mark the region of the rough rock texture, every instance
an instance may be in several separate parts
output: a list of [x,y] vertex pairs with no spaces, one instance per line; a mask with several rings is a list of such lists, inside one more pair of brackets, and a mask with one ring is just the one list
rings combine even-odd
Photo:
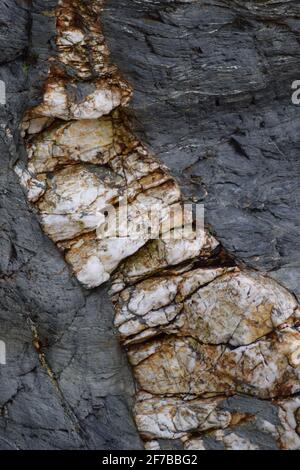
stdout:
[[[42,103],[28,110],[22,123],[23,135],[26,139],[29,160],[27,169],[17,163],[15,170],[30,200],[39,211],[43,229],[62,249],[79,281],[89,289],[103,284],[122,261],[137,252],[147,241],[165,233],[180,231],[184,225],[188,233],[182,241],[177,236],[176,256],[166,256],[166,265],[177,264],[206,252],[211,253],[218,244],[202,227],[202,233],[193,228],[192,211],[181,213],[182,199],[178,185],[166,170],[128,130],[122,108],[126,105],[131,94],[131,89],[110,63],[98,19],[103,3],[98,0],[88,3],[73,0],[61,2],[55,12],[57,20],[57,56],[49,58],[50,67],[44,90]],[[121,214],[124,201],[127,206],[126,214]],[[173,240],[164,242],[172,250]],[[89,47],[96,48],[95,55],[90,54]],[[157,269],[161,268],[161,262],[157,259]],[[138,225],[139,231],[134,237]]]
[[[254,57],[249,52],[247,65],[239,51],[246,52],[250,34],[264,42],[266,34],[274,35],[272,24],[297,15],[295,3],[253,2],[216,2],[185,1],[109,2],[105,16],[113,46],[118,34],[124,47],[134,38],[139,44],[129,66],[124,68],[132,84],[140,83],[131,112],[144,125],[145,141],[156,140],[162,158],[177,175],[183,191],[168,170],[130,130],[126,109],[133,90],[111,62],[99,20],[104,1],[61,0],[55,10],[47,11],[46,18],[56,18],[55,46],[43,70],[44,88],[40,102],[31,100],[23,117],[22,134],[26,142],[28,162],[20,160],[13,166],[44,231],[55,243],[81,284],[92,291],[82,290],[71,276],[57,250],[53,258],[46,253],[42,273],[29,274],[36,281],[28,295],[28,272],[19,284],[19,273],[6,276],[19,294],[22,285],[25,306],[46,277],[53,279],[53,259],[59,259],[63,268],[56,275],[65,276],[73,286],[67,290],[65,278],[60,286],[63,303],[70,294],[67,314],[50,293],[46,314],[22,308],[37,364],[28,371],[19,371],[19,377],[30,378],[3,403],[3,422],[18,422],[19,399],[30,390],[32,374],[44,374],[52,401],[55,397],[61,407],[62,421],[55,402],[51,408],[54,423],[45,438],[36,422],[50,423],[40,411],[41,403],[36,400],[29,411],[22,402],[23,426],[31,431],[5,441],[9,445],[30,448],[36,442],[37,447],[138,448],[140,444],[131,423],[127,402],[133,390],[130,376],[111,333],[106,291],[98,287],[111,278],[110,291],[120,340],[127,352],[137,386],[133,412],[138,431],[147,449],[299,449],[300,337],[300,309],[293,291],[297,293],[297,277],[289,264],[283,252],[278,253],[279,240],[295,236],[296,221],[288,214],[284,224],[277,223],[270,229],[269,220],[262,218],[262,229],[249,234],[251,223],[245,220],[245,198],[237,188],[244,188],[249,180],[249,198],[258,196],[255,184],[268,188],[266,181],[255,178],[249,169],[253,147],[256,172],[260,169],[258,162],[277,160],[272,152],[266,153],[254,130],[255,113],[263,112],[254,93],[267,89],[264,55],[272,58],[272,45],[258,54],[256,42],[251,41]],[[209,223],[217,221],[215,231],[227,252],[207,228],[195,226],[192,209],[182,216],[182,207],[186,197],[207,203]],[[294,282],[293,286],[286,275],[282,280],[291,291],[251,267],[275,273],[279,261]],[[275,135],[272,141],[285,161],[275,137],[284,133],[270,117]],[[241,47],[224,58],[223,47],[239,43]],[[229,127],[234,123],[238,112],[241,126],[229,135]],[[54,312],[60,324],[47,324],[48,314]],[[207,118],[212,99],[219,111]],[[122,219],[121,202],[128,200],[127,215]],[[165,127],[159,127],[158,118],[169,125],[169,144]],[[276,230],[276,250],[267,250]],[[261,166],[263,175],[270,176],[274,168]],[[279,209],[285,207],[281,192],[276,201]],[[53,437],[53,429],[63,434],[61,442]],[[235,181],[229,183],[222,163]],[[149,209],[153,209],[157,217],[149,219]],[[36,77],[29,89],[38,89]],[[246,120],[244,113],[248,114],[247,131],[243,130]],[[185,61],[176,67],[181,53]],[[297,189],[291,188],[297,204]],[[154,233],[149,232],[150,222],[155,226]],[[75,302],[78,309],[69,318]],[[236,215],[235,227],[228,225]],[[31,258],[21,269],[33,264]],[[276,180],[270,187],[276,192]],[[170,231],[174,239],[164,237]],[[94,364],[86,360],[93,355]],[[32,436],[34,425],[38,432]]]
[[205,204],[206,220],[223,246],[239,260],[256,269],[267,271],[276,279],[300,296],[299,203],[300,199],[299,188],[300,166],[299,154],[300,108],[291,103],[291,84],[300,77],[300,6],[297,0],[284,1],[262,0],[144,0],[108,0],[103,19],[107,41],[114,61],[135,89],[130,108],[136,128],[144,143],[148,144],[176,177],[188,197],[194,197]]
[[20,137],[20,123],[25,110],[37,104],[41,95],[41,87],[48,73],[47,57],[54,53],[56,28],[53,12],[57,2],[46,0],[7,0],[0,3],[0,78],[7,84],[7,106],[0,106],[1,133],[0,200],[0,318],[1,324],[0,339],[5,341],[7,349],[7,364],[0,367],[0,449],[108,449],[141,448],[140,442],[131,417],[131,397],[133,393],[133,383],[112,324],[112,307],[104,287],[90,292],[82,288],[72,275],[61,255],[51,241],[43,234],[32,206],[28,205],[13,167],[16,160],[25,161],[25,154]]

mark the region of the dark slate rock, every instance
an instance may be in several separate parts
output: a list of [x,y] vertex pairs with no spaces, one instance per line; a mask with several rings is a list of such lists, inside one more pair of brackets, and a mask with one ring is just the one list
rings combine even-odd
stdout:
[[300,297],[300,290],[300,108],[291,103],[291,85],[294,80],[300,80],[300,6],[298,1],[281,2],[232,0],[185,1],[147,0],[108,0],[104,17],[105,29],[113,59],[133,86],[134,94],[129,110],[135,130],[178,178],[187,197],[193,197],[205,204],[207,224],[238,262],[268,273]]
[[28,204],[12,167],[17,160],[26,158],[19,132],[20,121],[25,110],[31,105],[41,99],[41,87],[47,71],[46,58],[53,52],[54,19],[42,13],[54,7],[57,1],[41,0],[31,2],[23,0],[4,0],[0,6],[0,79],[5,81],[7,90],[7,106],[0,106],[0,323],[0,340],[6,343],[7,365],[0,365],[0,449],[138,449],[141,445],[131,415],[133,384],[129,369],[112,325],[113,312],[105,287],[91,292],[84,290],[73,277],[58,250],[42,232],[36,215]]

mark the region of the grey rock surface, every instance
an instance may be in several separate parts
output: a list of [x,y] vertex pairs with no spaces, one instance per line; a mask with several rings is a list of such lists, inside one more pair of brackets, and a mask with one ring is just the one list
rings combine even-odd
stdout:
[[170,169],[180,182],[188,198],[192,197],[205,204],[206,222],[224,246],[240,263],[268,273],[300,297],[300,252],[299,248],[300,168],[299,150],[300,138],[300,107],[292,104],[292,81],[300,79],[300,6],[298,1],[190,0],[183,1],[169,0],[107,0],[104,18],[105,31],[112,57],[134,88],[134,97],[130,104],[130,112],[135,130]]
[[[134,88],[134,96],[129,109],[135,130],[179,179],[186,196],[205,203],[207,223],[218,238],[240,263],[269,273],[299,296],[300,263],[299,246],[299,141],[300,109],[291,104],[291,82],[300,78],[299,18],[300,9],[298,1],[146,0],[108,0],[104,23],[112,57]],[[26,158],[18,128],[24,111],[38,102],[47,71],[46,60],[53,53],[55,25],[50,12],[58,0],[6,0],[0,4],[0,79],[7,84],[7,106],[0,106],[0,340],[7,344],[7,366],[0,365],[0,449],[139,449],[141,444],[131,417],[133,380],[112,325],[112,308],[105,287],[87,291],[78,284],[56,247],[42,232],[35,212],[28,204],[12,167],[15,162]],[[242,425],[236,431],[237,437],[248,439],[260,449],[277,449],[277,442],[263,428],[259,420],[278,426],[278,412],[271,402],[236,395],[222,404],[224,410],[258,415],[258,419]],[[204,439],[204,448],[224,448],[221,442],[208,435]],[[161,442],[161,448],[181,448],[181,442]]]
[[54,0],[7,0],[0,5],[0,79],[6,83],[7,104],[0,107],[0,323],[0,340],[5,342],[7,365],[0,365],[0,449],[135,449],[141,446],[131,415],[131,400],[134,390],[131,374],[112,325],[112,309],[105,287],[90,292],[81,287],[72,275],[58,250],[42,232],[36,215],[26,202],[26,198],[12,167],[17,159],[26,159],[20,136],[19,126],[24,111],[38,101],[41,94],[41,87],[47,71],[46,60],[53,46],[54,20],[48,13],[57,4]]

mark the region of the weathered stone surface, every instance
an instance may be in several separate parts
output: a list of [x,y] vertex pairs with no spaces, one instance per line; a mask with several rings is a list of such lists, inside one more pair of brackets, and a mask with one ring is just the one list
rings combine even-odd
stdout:
[[[45,232],[66,251],[66,256],[79,280],[88,288],[96,287],[108,280],[111,274],[122,261],[139,250],[150,239],[149,228],[156,227],[150,238],[156,238],[170,227],[176,231],[192,222],[181,218],[182,197],[177,184],[167,171],[132,134],[126,126],[125,116],[114,109],[126,103],[132,91],[128,86],[123,89],[123,82],[115,67],[110,65],[100,26],[94,24],[95,19],[89,8],[79,3],[79,11],[75,11],[76,3],[61,2],[61,6],[56,10],[58,55],[51,59],[51,66],[42,104],[28,111],[24,119],[23,131],[28,137],[27,142],[29,164],[26,172],[17,168],[22,184],[28,191],[28,199],[36,203]],[[161,269],[163,265],[161,257],[165,257],[164,266],[179,263],[205,253],[208,257],[217,245],[216,241],[202,230],[201,237],[177,243],[176,256],[167,240],[151,270]],[[112,99],[109,106],[99,113],[98,104],[90,98],[91,87],[99,85],[101,94],[106,87],[113,92],[115,85],[110,81],[113,75],[125,98],[118,101]],[[88,105],[91,116],[75,112],[78,106],[78,97],[73,87],[81,88],[80,105],[84,110]],[[120,201],[126,200],[128,204],[126,216],[121,219]],[[93,37],[98,45],[96,52],[90,60],[89,48],[93,46]],[[79,74],[80,67],[91,71],[89,76]],[[134,229],[143,227],[142,234],[134,237]],[[76,77],[64,65],[76,68]],[[94,2],[97,13],[101,10],[101,3]],[[154,213],[155,221],[148,214],[150,210]],[[51,121],[40,121],[45,115]],[[70,120],[65,124],[56,118]],[[112,214],[108,210],[111,205],[115,209]],[[78,56],[74,64],[73,53]],[[116,228],[116,212],[119,223]],[[128,230],[128,235],[122,236],[123,232]],[[33,129],[41,131],[34,135]],[[73,28],[76,16],[77,27]],[[136,258],[144,257],[141,252]],[[95,77],[101,76],[100,83]],[[86,83],[87,78],[94,79]]]
[[[264,218],[257,236],[249,237],[249,219],[242,227],[249,204],[239,189],[251,177],[254,182],[248,196],[255,207],[256,180],[265,187],[265,178],[258,178],[251,165],[282,154],[275,136],[272,140],[277,152],[270,151],[267,130],[277,128],[271,115],[259,132],[246,137],[243,129],[261,108],[261,102],[253,113],[237,108],[268,86],[261,58],[270,57],[270,70],[277,69],[272,47],[258,51],[258,44],[270,36],[259,24],[297,15],[295,3],[253,6],[250,2],[188,2],[108,2],[108,12],[117,13],[111,23],[111,35],[118,24],[122,42],[128,46],[128,34],[139,38],[139,46],[129,56],[128,77],[137,72],[132,82],[137,87],[132,109],[145,126],[147,144],[154,138],[162,160],[169,163],[184,192],[167,169],[131,131],[125,110],[133,90],[112,63],[99,20],[104,4],[103,0],[62,0],[45,14],[56,23],[55,50],[41,68],[45,83],[41,99],[37,104],[35,92],[39,84],[31,79],[32,98],[21,127],[28,154],[28,166],[20,161],[14,167],[28,198],[39,215],[43,229],[63,253],[82,286],[93,289],[113,277],[110,289],[115,311],[115,323],[133,369],[137,391],[133,413],[138,429],[147,449],[299,449],[300,335],[300,310],[295,297],[275,281],[234,261],[205,227],[197,231],[191,211],[182,217],[183,203],[187,200],[206,201],[209,221],[227,249],[238,259],[263,270],[277,270],[280,261],[286,271],[288,258],[278,248],[287,235],[279,223],[270,232],[275,250],[269,250]],[[115,343],[105,289],[86,291],[71,278],[58,252],[50,245],[44,256],[50,271],[45,274],[35,251],[16,272],[4,275],[9,284],[4,299],[11,299],[10,285],[27,301],[21,315],[32,343],[34,363],[28,362],[29,369],[17,371],[19,378],[3,401],[2,418],[5,426],[12,421],[9,440],[3,437],[4,446],[21,448],[140,447],[126,407],[133,390],[128,370]],[[35,391],[30,414],[19,399],[30,390],[38,372],[48,380],[36,379],[43,395],[49,399],[49,418],[39,415],[40,397]],[[39,300],[40,290],[50,277],[63,276],[63,281],[49,286],[49,306]],[[25,433],[24,439],[16,438],[19,426],[46,432],[39,440]],[[241,44],[237,54],[231,57],[222,52],[237,35]],[[157,125],[158,118],[171,125],[172,142]],[[212,103],[226,113],[207,119],[207,112]],[[144,57],[154,75],[141,90],[145,78]],[[17,243],[2,263],[7,271],[17,249]],[[145,89],[155,115],[143,103]],[[235,230],[227,227],[234,214],[238,214]],[[126,218],[121,218],[122,203],[128,201]],[[271,195],[278,195],[270,172]],[[114,412],[107,425],[99,408],[109,415]],[[168,90],[162,107],[161,93],[167,83]],[[28,292],[33,270],[36,286]],[[7,142],[13,137],[8,127],[4,133]],[[240,52],[250,51],[246,64]],[[297,292],[284,275],[283,282]],[[265,165],[262,176],[274,167]],[[170,77],[180,79],[169,87]],[[266,190],[263,204],[270,204]],[[164,237],[170,230],[175,239]],[[106,436],[97,440],[104,427]],[[195,103],[204,107],[194,112]],[[154,221],[148,214],[155,208]],[[149,229],[154,224],[154,241]],[[54,313],[55,320],[49,320],[48,313]],[[61,433],[55,442],[52,433]],[[110,438],[116,425],[118,434]],[[161,86],[156,84],[158,69]],[[278,206],[284,202],[280,192]],[[176,60],[185,59],[178,68]]]
[[231,346],[241,346],[249,344],[270,333],[276,328],[288,323],[292,324],[297,320],[299,313],[298,305],[294,297],[273,281],[251,272],[241,272],[236,268],[199,269],[180,274],[170,274],[153,277],[122,291],[116,298],[116,316],[115,323],[124,338],[130,338],[130,342],[134,341],[134,336],[150,327],[150,337],[161,332],[172,334],[177,333],[181,336],[190,336],[205,344],[227,344]]
[[299,22],[300,6],[298,0],[282,1],[210,0],[206,1],[131,0],[107,0],[103,17],[104,31],[112,57],[134,89],[134,94],[129,106],[135,130],[167,166],[180,183],[187,196],[196,198],[205,204],[206,221],[211,227],[216,238],[239,260],[270,275],[300,296],[299,203],[299,142],[300,108],[291,103],[291,84],[300,77]]
[[45,85],[42,102],[28,112],[25,121],[44,117],[67,120],[74,119],[96,119],[111,112],[116,107],[127,103],[131,94],[131,89],[118,73],[116,67],[111,65],[108,61],[108,54],[98,17],[103,7],[103,0],[87,2],[80,0],[64,0],[58,2],[58,7],[49,14],[56,18],[56,55],[50,57],[48,78]]
[[[172,224],[175,232],[182,226],[181,195],[177,185],[164,168],[140,145],[123,125],[114,134],[114,127],[119,121],[111,117],[96,121],[92,121],[86,126],[84,121],[72,122],[67,129],[80,130],[77,138],[80,143],[70,137],[70,143],[64,146],[63,141],[67,125],[62,124],[44,132],[28,144],[30,161],[28,170],[21,180],[28,191],[28,198],[36,203],[41,215],[42,224],[46,233],[63,248],[68,250],[67,257],[81,281],[89,287],[95,287],[106,281],[121,261],[131,255],[146,243],[149,238],[148,227],[154,226],[150,237],[157,236]],[[176,264],[205,252],[210,253],[218,245],[212,237],[203,232],[203,236],[173,242],[177,245],[176,254],[172,254],[171,241],[165,241],[166,252],[160,255],[166,257],[165,265]],[[128,204],[124,218],[119,208],[120,200],[126,200]],[[83,134],[92,150],[90,156],[85,152]],[[137,225],[144,228],[139,236],[134,236],[134,230]],[[115,208],[112,214],[104,215],[111,205]],[[93,139],[89,140],[91,122],[94,130]],[[86,233],[91,234],[86,238],[76,239]],[[162,268],[159,257],[156,262],[157,267]],[[170,210],[176,215],[171,222]],[[87,162],[98,166],[82,165]],[[111,133],[107,136],[107,123]],[[120,214],[116,225],[116,213]],[[78,159],[82,164],[75,164]],[[151,218],[147,215],[152,210]],[[69,241],[76,238],[74,242]]]
[[63,124],[59,123],[48,129],[31,142],[28,147],[29,169],[32,173],[42,173],[51,172],[60,167],[67,164],[82,162],[97,164],[106,164],[114,157],[119,154],[125,149],[130,148],[130,144],[134,147],[134,142],[124,142],[125,131],[122,132],[122,123],[116,114],[112,117],[104,117],[98,120],[73,121]]
[[145,393],[140,393],[137,397],[137,402],[135,406],[136,423],[141,434],[146,440],[157,439],[178,439],[187,436],[189,432],[198,431],[207,431],[216,427],[225,428],[229,426],[231,420],[231,416],[229,412],[225,412],[217,409],[218,405],[223,399],[215,399],[183,401],[181,398],[172,398],[158,399]]
[[298,398],[275,401],[271,403],[240,395],[229,398],[222,397],[202,400],[194,399],[183,400],[179,398],[161,398],[145,393],[139,393],[135,407],[136,421],[139,430],[145,440],[145,448],[156,450],[165,449],[165,442],[171,442],[170,449],[183,448],[187,450],[274,450],[278,448],[292,450],[299,449],[299,432],[298,428],[299,402]]
[[[202,229],[201,234],[194,232],[192,225],[188,231],[193,237],[176,240],[176,232],[191,223],[188,217],[182,214],[182,198],[178,186],[165,169],[134,137],[128,129],[118,112],[98,120],[75,121],[65,124],[58,121],[34,138],[30,136],[28,142],[29,164],[27,172],[21,173],[21,182],[28,191],[28,199],[35,202],[41,216],[41,221],[45,232],[67,252],[66,256],[79,280],[89,288],[96,287],[108,280],[111,274],[123,260],[134,254],[150,240],[172,229],[174,236],[171,240],[162,241],[165,251],[161,249],[156,261],[152,263],[152,270],[179,263],[205,254],[209,256],[217,245],[216,240]],[[120,201],[126,201],[126,212],[123,217]],[[144,256],[143,252],[135,257],[134,263]],[[51,118],[55,118],[55,113],[51,113]],[[138,226],[139,234],[134,233]]]
[[119,82],[99,80],[86,87],[79,87],[79,84],[70,81],[58,80],[51,77],[46,86],[46,91],[44,95],[44,102],[31,111],[31,117],[35,118],[40,117],[55,117],[63,120],[78,119],[96,119],[111,112],[114,108],[122,104],[126,104],[130,96],[125,83],[122,88]]
[[155,394],[182,394],[202,396],[210,396],[225,393],[232,393],[239,392],[263,398],[270,398],[278,396],[286,396],[299,392],[300,388],[299,378],[300,370],[299,352],[300,348],[300,332],[291,328],[285,328],[266,338],[261,339],[249,346],[242,346],[232,350],[226,346],[202,344],[192,337],[157,339],[129,350],[129,358],[135,369],[135,376],[142,390]]
[[[133,284],[141,279],[170,267],[178,265],[188,260],[200,261],[199,259],[204,261],[208,259],[219,246],[218,241],[207,232],[204,232],[202,237],[198,232],[198,236],[193,239],[187,239],[177,238],[175,234],[171,240],[163,239],[151,240],[133,257],[128,258],[119,266],[118,271],[112,278],[112,285],[111,292],[114,293],[119,291],[129,284]],[[181,268],[185,270],[189,268],[188,267]]]
[[[71,274],[61,255],[53,244],[42,232],[32,205],[28,204],[13,168],[16,160],[25,184],[33,176],[25,174],[26,158],[20,135],[21,120],[25,110],[41,101],[42,83],[48,76],[48,56],[54,54],[55,18],[51,13],[57,4],[57,0],[7,0],[0,3],[0,79],[6,82],[7,106],[0,105],[0,288],[0,340],[6,343],[7,365],[0,365],[0,450],[60,449],[111,449],[142,448],[130,411],[134,389],[131,376],[113,328],[111,303],[104,288],[89,292],[80,286]],[[52,123],[44,119],[31,121],[30,134],[38,132]]]

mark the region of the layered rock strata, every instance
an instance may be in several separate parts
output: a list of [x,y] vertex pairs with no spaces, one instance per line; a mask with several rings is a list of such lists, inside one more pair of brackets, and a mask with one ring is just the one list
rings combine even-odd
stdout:
[[[260,449],[260,434],[267,436],[268,447],[300,448],[299,426],[300,358],[300,310],[295,297],[273,280],[235,264],[218,243],[204,228],[198,229],[191,213],[183,213],[184,199],[177,183],[168,171],[130,131],[124,109],[129,101],[133,90],[111,63],[99,21],[104,1],[61,0],[55,12],[57,29],[56,45],[58,54],[49,60],[49,74],[45,87],[42,103],[28,111],[23,119],[23,132],[28,152],[28,167],[17,165],[16,170],[31,202],[38,211],[43,229],[63,253],[78,280],[88,289],[94,288],[111,279],[111,295],[115,311],[115,323],[133,369],[137,388],[134,416],[139,431],[149,449],[177,447],[188,449],[224,448],[229,449]],[[125,200],[127,204],[126,218],[120,224],[122,204]],[[253,433],[243,432],[246,423]],[[261,404],[268,399],[268,411]],[[137,225],[142,233],[136,237]],[[154,223],[149,211],[155,212]]]

